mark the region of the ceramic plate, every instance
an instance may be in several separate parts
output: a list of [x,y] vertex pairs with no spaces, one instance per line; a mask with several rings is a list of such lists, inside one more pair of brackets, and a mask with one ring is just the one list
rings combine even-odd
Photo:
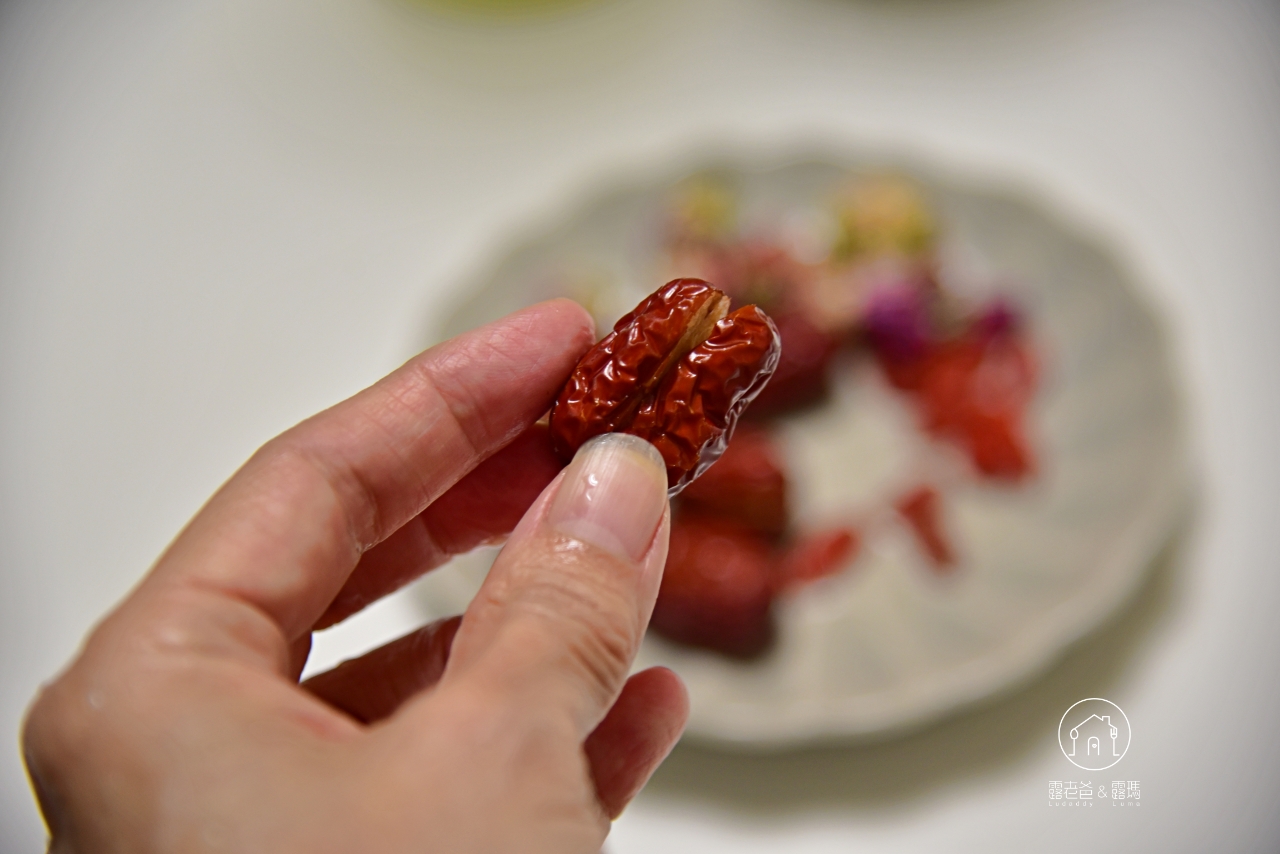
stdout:
[[[1106,248],[1030,197],[913,165],[829,158],[709,163],[705,169],[735,188],[747,226],[802,230],[849,178],[890,169],[918,184],[946,236],[942,251],[957,280],[994,281],[1025,310],[1044,373],[1028,419],[1040,466],[1031,482],[1013,489],[970,481],[948,489],[948,523],[962,558],[958,570],[944,576],[930,570],[903,528],[876,530],[851,569],[780,601],[778,644],[763,660],[745,664],[648,637],[637,666],[666,664],[685,678],[693,701],[688,737],[727,746],[773,748],[875,735],[923,723],[1001,690],[1043,668],[1124,603],[1167,538],[1189,493],[1179,390],[1162,327],[1126,270]],[[691,172],[683,168],[601,192],[533,238],[512,247],[466,291],[466,301],[436,333],[448,336],[550,295],[573,294],[594,310],[604,328],[663,280],[656,258],[660,228],[674,186]],[[921,459],[935,452],[915,427],[900,398],[856,370],[843,372],[830,405],[784,422],[781,431],[800,519],[835,521],[912,476]],[[458,560],[421,582],[421,596],[433,615],[464,609],[494,555],[482,551]]]

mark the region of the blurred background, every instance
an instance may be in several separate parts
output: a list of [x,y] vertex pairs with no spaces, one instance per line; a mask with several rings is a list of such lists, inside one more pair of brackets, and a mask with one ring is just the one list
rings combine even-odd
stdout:
[[[597,187],[703,152],[814,147],[890,152],[1030,188],[1115,251],[1166,328],[1187,406],[1197,480],[1196,505],[1125,604],[1050,667],[937,724],[867,744],[753,754],[682,744],[615,827],[608,851],[720,851],[1271,851],[1280,850],[1280,659],[1279,392],[1280,338],[1280,8],[1274,2],[1117,0],[438,0],[117,0],[9,0],[0,5],[0,727],[0,852],[40,850],[44,836],[21,767],[16,734],[24,705],[223,479],[268,437],[380,377],[430,339],[495,252],[569,210]],[[1072,702],[1101,695],[1124,707],[1135,732],[1123,777],[1142,780],[1140,808],[1052,809],[1048,782],[1077,776],[1059,751],[1055,728]],[[317,640],[314,669],[401,634],[423,619],[418,600],[398,594]]]

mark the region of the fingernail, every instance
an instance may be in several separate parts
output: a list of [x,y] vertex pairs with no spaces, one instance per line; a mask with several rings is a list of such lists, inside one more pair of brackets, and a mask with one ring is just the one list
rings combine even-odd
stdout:
[[627,434],[613,433],[596,437],[581,446],[567,470],[546,518],[551,527],[574,538],[633,561],[639,561],[647,552],[667,503],[667,477],[664,462],[657,449],[642,439]]

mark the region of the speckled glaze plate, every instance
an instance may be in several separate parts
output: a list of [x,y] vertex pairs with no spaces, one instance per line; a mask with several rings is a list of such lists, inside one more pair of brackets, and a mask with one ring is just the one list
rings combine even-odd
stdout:
[[[918,184],[936,215],[957,277],[995,281],[1025,309],[1044,372],[1029,420],[1040,468],[1032,482],[1015,488],[965,481],[947,490],[949,524],[962,564],[947,577],[930,571],[903,529],[866,516],[869,497],[909,482],[938,451],[916,428],[902,400],[863,371],[845,371],[828,406],[787,421],[780,427],[799,518],[815,524],[858,516],[866,534],[864,551],[848,572],[806,587],[780,602],[778,644],[766,658],[746,664],[648,637],[637,667],[666,664],[686,679],[693,703],[687,737],[728,747],[775,749],[815,742],[861,738],[921,724],[1008,687],[1045,667],[1125,602],[1184,510],[1191,483],[1178,384],[1164,331],[1125,268],[1103,244],[1027,195],[909,163],[823,157],[721,160],[704,165],[739,194],[742,220],[765,227],[798,228],[852,175],[893,170]],[[466,290],[466,301],[435,334],[448,336],[550,295],[569,294],[589,304],[604,328],[663,280],[657,250],[662,215],[674,186],[692,171],[686,166],[598,193],[528,241],[512,246]],[[482,551],[457,560],[420,583],[421,599],[433,614],[457,613],[469,602],[494,554]]]

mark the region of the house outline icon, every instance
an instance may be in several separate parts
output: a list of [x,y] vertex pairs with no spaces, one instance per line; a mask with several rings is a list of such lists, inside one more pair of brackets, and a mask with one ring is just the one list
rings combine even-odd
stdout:
[[[1072,748],[1068,756],[1073,757],[1077,755],[1077,745],[1082,729],[1087,727],[1105,736],[1109,736],[1112,744],[1111,756],[1119,758],[1120,754],[1116,751],[1119,728],[1112,724],[1109,715],[1103,716],[1092,714],[1079,723],[1068,732],[1072,743]],[[1086,756],[1096,756],[1101,757],[1102,744],[1099,735],[1085,735],[1085,744]],[[1096,719],[1101,725],[1088,726]]]
[[[1123,759],[1131,747],[1132,729],[1128,716],[1118,705],[1104,698],[1093,697],[1076,701],[1063,713],[1058,723],[1057,738],[1060,750],[1066,760],[1080,769],[1097,771],[1112,767]],[[1106,742],[1109,738],[1112,743],[1109,756]],[[1069,726],[1068,721],[1078,716],[1079,720]]]

